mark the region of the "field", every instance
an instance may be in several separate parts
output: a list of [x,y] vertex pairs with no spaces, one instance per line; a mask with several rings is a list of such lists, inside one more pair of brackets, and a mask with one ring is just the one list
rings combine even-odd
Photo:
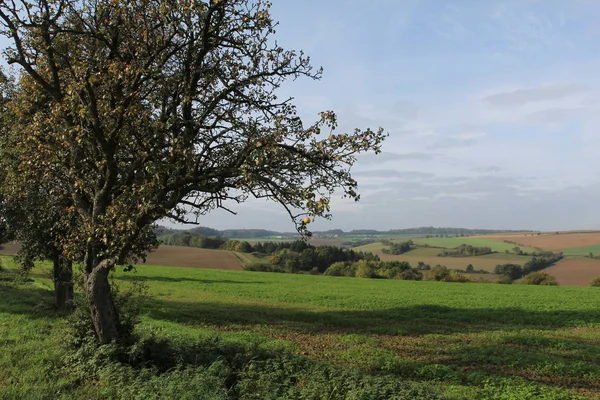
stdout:
[[594,259],[578,258],[570,257],[562,260],[543,271],[557,278],[559,284],[566,286],[585,286],[589,285],[592,279],[600,276],[600,260]]
[[[528,256],[518,256],[513,254],[499,253],[490,254],[485,256],[469,257],[440,257],[436,256],[442,251],[438,248],[419,248],[400,255],[383,254],[382,250],[384,247],[381,242],[364,245],[353,249],[371,252],[378,255],[384,261],[408,261],[415,268],[419,262],[423,262],[432,266],[440,264],[452,269],[457,269],[464,270],[469,264],[473,265],[475,270],[483,270],[492,272],[497,264],[511,263],[524,264],[532,258]],[[444,243],[451,244],[454,239],[446,238],[442,238],[438,244]]]
[[[168,341],[183,364],[158,376],[152,369],[131,370],[117,363],[104,368],[95,362],[97,370],[66,363],[68,351],[63,344],[67,325],[64,318],[43,305],[50,300],[49,283],[36,269],[33,283],[0,285],[0,355],[0,399],[26,398],[47,399],[86,398],[157,398],[194,385],[203,387],[203,394],[183,392],[189,398],[320,398],[392,398],[384,389],[393,385],[421,385],[454,399],[555,399],[600,398],[600,312],[600,290],[588,287],[555,287],[376,280],[170,267],[140,266],[135,273],[117,272],[117,280],[125,288],[133,279],[147,283],[151,297],[143,305],[143,318],[137,332]],[[355,377],[340,381],[334,373],[324,379],[287,369],[299,362],[311,371],[321,371],[323,367],[310,369],[313,361],[369,375],[370,388],[382,376],[380,395],[355,394],[341,397],[335,394],[355,383]],[[237,359],[269,357],[290,352],[297,357],[269,358],[261,371],[261,361],[250,361],[235,382],[228,381],[226,388],[234,384],[250,392],[227,390],[222,394],[221,363],[236,364],[227,355],[232,348],[241,353]],[[433,398],[431,393],[397,398]],[[258,368],[259,375],[250,373]]]
[[556,251],[565,251],[569,249],[598,245],[600,244],[600,232],[595,231],[587,233],[570,233],[566,232],[557,234],[553,233],[545,233],[541,235],[528,236],[526,235],[488,235],[481,238],[503,240],[510,240],[528,246],[541,248],[545,250]]
[[176,266],[196,268],[204,268],[228,270],[242,270],[242,264],[240,260],[233,252],[227,251],[178,246],[166,246],[162,245],[156,250],[151,252],[148,256],[146,262],[147,265],[155,265]]
[[[490,247],[492,251],[501,252],[505,252],[505,250],[511,251],[516,245],[502,242],[502,240],[498,240],[485,238],[458,237],[460,238],[426,238],[412,239],[415,243],[420,245],[427,244],[431,246],[447,248],[454,248],[464,244],[476,247]],[[529,252],[537,251],[533,248],[521,247],[521,250]]]

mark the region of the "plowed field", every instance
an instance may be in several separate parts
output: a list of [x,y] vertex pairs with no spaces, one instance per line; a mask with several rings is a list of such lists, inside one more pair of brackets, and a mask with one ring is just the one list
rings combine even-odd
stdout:
[[513,235],[493,235],[481,236],[489,239],[506,240],[512,241],[528,247],[538,247],[545,250],[556,251],[565,250],[571,248],[578,248],[600,244],[600,232],[596,232],[592,233],[570,233],[548,234],[529,236],[523,234]]
[[564,286],[589,286],[591,280],[596,277],[600,276],[600,260],[596,260],[580,258],[565,258],[553,266],[546,269],[543,271],[553,276],[558,280],[559,285]]
[[153,265],[176,266],[184,267],[229,270],[242,270],[242,265],[240,261],[232,252],[221,250],[203,249],[190,247],[176,246],[160,246],[158,249],[150,253],[147,258],[146,265]]

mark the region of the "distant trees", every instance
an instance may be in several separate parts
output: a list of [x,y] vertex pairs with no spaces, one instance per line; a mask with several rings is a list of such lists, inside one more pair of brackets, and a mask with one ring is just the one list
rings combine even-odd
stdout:
[[552,265],[564,257],[562,253],[542,252],[544,253],[535,253],[531,260],[524,264],[523,266],[515,264],[505,264],[497,265],[494,269],[494,273],[501,275],[511,280],[521,279],[520,278],[533,272],[539,271]]
[[383,254],[388,254],[399,255],[408,252],[414,248],[414,241],[410,240],[402,242],[394,242],[390,240],[382,240],[382,244],[388,247],[382,249]]
[[478,256],[485,255],[494,253],[490,247],[477,247],[469,245],[463,244],[453,249],[446,249],[442,250],[442,252],[437,255],[440,257],[463,257]]

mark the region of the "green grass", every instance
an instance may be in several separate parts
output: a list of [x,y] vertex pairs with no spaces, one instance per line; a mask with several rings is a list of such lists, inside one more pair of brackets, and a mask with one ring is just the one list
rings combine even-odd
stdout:
[[563,250],[563,253],[567,256],[588,256],[590,252],[591,253],[593,253],[595,257],[596,256],[600,256],[600,244],[589,246],[584,247],[574,248]]
[[[134,273],[116,272],[117,281],[126,287],[132,280],[145,281],[152,296],[145,304],[139,332],[173,340],[185,347],[200,337],[215,337],[244,349],[251,344],[265,351],[292,352],[310,360],[318,360],[343,368],[355,368],[374,377],[384,373],[386,382],[411,382],[442,390],[452,398],[475,399],[559,399],[600,397],[600,347],[596,346],[600,339],[600,293],[596,288],[419,282],[192,269],[151,266],[142,266]],[[195,382],[203,388],[221,387],[217,364],[193,370],[170,371],[163,376],[142,371],[133,373],[124,367],[101,371],[92,384],[83,384],[76,372],[62,366],[66,350],[60,346],[66,327],[63,316],[54,313],[45,306],[50,299],[49,281],[36,269],[35,282],[21,285],[0,283],[0,398],[127,398],[127,385],[152,385],[157,392],[176,382]],[[259,370],[266,375],[252,375],[252,369],[245,369],[244,391],[258,395],[264,388],[290,378],[284,363]],[[328,394],[301,397],[276,393],[272,398],[327,398]],[[311,373],[311,379],[299,380],[304,390],[318,380],[318,373]],[[390,398],[385,395],[376,396],[353,395],[346,398]],[[196,355],[197,350],[191,347],[186,352]],[[354,381],[348,376],[343,382]]]

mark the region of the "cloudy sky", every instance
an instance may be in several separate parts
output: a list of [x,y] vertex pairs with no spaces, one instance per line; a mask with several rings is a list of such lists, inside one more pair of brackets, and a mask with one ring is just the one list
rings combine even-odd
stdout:
[[[280,23],[275,37],[285,48],[304,49],[316,65],[325,68],[322,81],[299,80],[283,87],[283,94],[293,95],[305,121],[313,121],[320,110],[331,109],[339,113],[340,131],[383,126],[390,135],[380,156],[364,155],[353,169],[363,199],[357,204],[333,199],[333,221],[315,221],[312,229],[390,229],[429,225],[482,228],[559,230],[564,229],[600,229],[600,51],[600,0],[451,0],[275,0],[271,11]],[[234,208],[238,216],[218,211],[203,217],[200,224],[216,228],[262,228],[291,231],[295,228],[277,204],[250,201]]]
[[[364,0],[274,1],[273,14],[281,22],[276,35],[282,45],[307,51],[315,64],[324,66],[324,76],[320,82],[298,81],[285,87],[286,92],[294,96],[304,118],[311,121],[320,109],[334,109],[339,115],[341,130],[383,126],[390,134],[381,156],[363,156],[353,170],[363,197],[358,204],[334,200],[332,221],[316,222],[313,229],[341,228],[346,229],[369,228],[386,230],[424,225],[543,230],[600,228],[600,27],[597,23],[600,2],[595,0],[424,1]],[[235,217],[221,212],[206,216],[202,224],[220,228],[251,227],[293,230],[293,226],[275,204],[248,202]]]

